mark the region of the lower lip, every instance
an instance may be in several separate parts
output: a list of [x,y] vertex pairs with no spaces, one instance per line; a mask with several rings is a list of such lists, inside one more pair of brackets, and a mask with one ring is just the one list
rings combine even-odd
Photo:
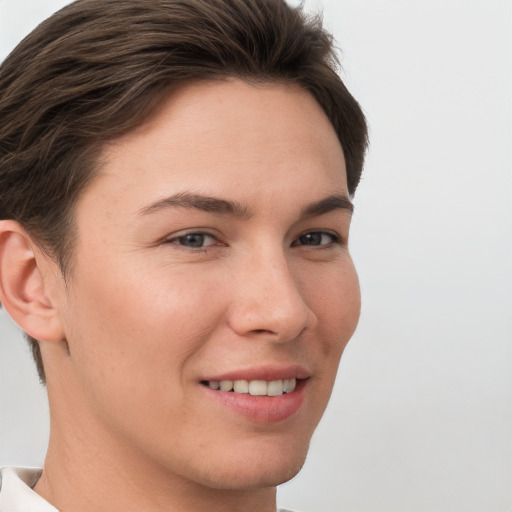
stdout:
[[252,421],[260,423],[276,423],[287,419],[297,413],[303,404],[305,397],[306,379],[298,382],[294,391],[288,394],[284,394],[279,396],[254,396],[246,394],[213,390],[207,386],[201,385],[201,386],[208,396],[217,401],[234,412]]

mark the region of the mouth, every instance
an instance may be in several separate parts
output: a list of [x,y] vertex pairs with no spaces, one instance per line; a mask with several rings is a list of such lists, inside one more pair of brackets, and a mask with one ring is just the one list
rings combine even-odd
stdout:
[[228,392],[256,396],[265,396],[274,397],[292,393],[301,382],[306,379],[288,378],[268,381],[264,380],[247,380],[243,379],[235,380],[218,380],[201,381],[202,385],[206,386],[215,391]]
[[293,367],[286,369],[277,370],[270,368],[262,368],[245,371],[237,371],[230,374],[202,379],[200,383],[206,397],[237,416],[242,416],[249,420],[260,424],[277,423],[293,417],[302,409],[308,393],[308,385],[311,374],[303,368]]

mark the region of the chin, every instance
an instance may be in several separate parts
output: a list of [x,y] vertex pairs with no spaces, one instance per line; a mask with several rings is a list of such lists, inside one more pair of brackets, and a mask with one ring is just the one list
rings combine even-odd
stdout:
[[224,459],[224,463],[221,468],[217,468],[208,474],[207,478],[208,482],[203,482],[209,487],[218,489],[241,490],[259,489],[277,486],[288,481],[297,475],[303,466],[306,459],[309,445],[298,448],[272,450],[262,447],[252,456],[241,448],[238,454],[229,460]]

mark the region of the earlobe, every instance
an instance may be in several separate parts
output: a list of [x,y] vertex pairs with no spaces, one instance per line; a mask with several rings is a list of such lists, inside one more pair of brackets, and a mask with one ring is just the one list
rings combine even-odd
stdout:
[[48,274],[49,267],[41,264],[46,257],[36,250],[35,245],[31,238],[19,223],[11,220],[2,220],[0,224],[0,301],[14,321],[28,334],[34,338],[43,341],[61,341],[64,336],[58,311],[54,306],[48,292],[48,281],[52,278]]

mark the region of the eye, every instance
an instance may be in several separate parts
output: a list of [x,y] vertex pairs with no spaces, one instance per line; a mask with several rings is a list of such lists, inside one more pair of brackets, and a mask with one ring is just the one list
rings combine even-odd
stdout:
[[305,246],[326,246],[332,244],[337,244],[340,240],[339,236],[332,233],[320,231],[315,231],[313,232],[308,232],[301,235],[292,243],[292,246],[296,246],[300,245]]
[[170,239],[169,242],[189,248],[193,249],[196,248],[203,248],[215,244],[217,241],[215,237],[211,235],[204,233],[191,233]]

